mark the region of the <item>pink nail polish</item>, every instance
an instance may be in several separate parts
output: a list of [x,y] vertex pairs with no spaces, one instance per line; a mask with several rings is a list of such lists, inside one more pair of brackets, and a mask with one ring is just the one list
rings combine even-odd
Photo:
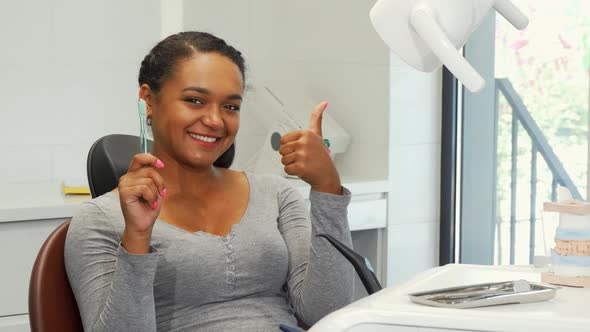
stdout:
[[158,206],[158,202],[156,200],[153,204],[153,210],[157,210]]
[[161,168],[165,167],[164,163],[161,160],[157,159],[156,164],[155,163],[156,167]]
[[328,105],[328,102],[326,102],[322,110],[322,111],[326,109]]
[[165,188],[161,191],[163,192],[161,193],[163,198],[166,198],[167,196],[167,188]]

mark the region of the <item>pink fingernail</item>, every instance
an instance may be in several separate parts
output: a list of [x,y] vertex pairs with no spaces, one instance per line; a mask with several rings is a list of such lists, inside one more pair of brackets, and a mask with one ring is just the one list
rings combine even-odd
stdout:
[[163,162],[161,160],[157,159],[156,164],[155,163],[156,167],[160,168],[164,168],[165,166]]
[[166,198],[167,196],[167,188],[164,188],[162,191],[162,197]]
[[156,200],[153,204],[153,210],[157,210],[158,206],[158,202]]
[[322,111],[326,109],[328,105],[328,102],[326,102],[322,110]]

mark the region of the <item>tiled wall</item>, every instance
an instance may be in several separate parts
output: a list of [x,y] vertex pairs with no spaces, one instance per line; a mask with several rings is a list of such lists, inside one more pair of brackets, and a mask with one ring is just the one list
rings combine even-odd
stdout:
[[0,165],[0,183],[36,182],[85,177],[87,151],[94,140],[108,133],[138,133],[137,103],[137,77],[140,61],[150,48],[160,37],[160,2],[156,0],[24,0],[12,1],[0,11],[0,36],[3,50],[0,54],[0,71],[2,75],[0,82],[0,149],[2,161]]
[[388,285],[390,286],[410,278],[418,273],[438,265],[439,222],[440,212],[439,204],[441,131],[441,70],[430,73],[419,72],[404,64],[396,55],[391,54],[390,99],[391,110],[390,125],[390,164],[389,169],[391,188],[389,206],[388,251]]

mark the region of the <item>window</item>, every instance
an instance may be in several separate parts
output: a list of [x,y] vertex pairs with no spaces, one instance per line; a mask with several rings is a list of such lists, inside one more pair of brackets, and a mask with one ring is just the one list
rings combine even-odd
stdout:
[[472,94],[465,90],[460,91],[458,113],[460,126],[457,132],[458,151],[457,186],[460,195],[456,222],[458,233],[459,261],[465,263],[496,264],[531,264],[535,255],[545,255],[548,239],[552,238],[554,227],[542,213],[542,203],[555,199],[556,185],[566,186],[578,199],[586,199],[588,186],[588,145],[590,78],[590,1],[584,0],[551,1],[547,0],[514,0],[530,18],[530,25],[523,31],[517,30],[499,15],[491,14],[474,34],[464,48],[465,56],[486,79],[488,85],[482,93]]

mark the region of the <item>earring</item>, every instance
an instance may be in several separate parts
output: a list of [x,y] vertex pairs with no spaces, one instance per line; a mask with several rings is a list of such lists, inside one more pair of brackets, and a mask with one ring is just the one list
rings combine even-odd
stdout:
[[147,120],[147,125],[151,126],[152,125],[152,121],[150,117],[148,117]]

